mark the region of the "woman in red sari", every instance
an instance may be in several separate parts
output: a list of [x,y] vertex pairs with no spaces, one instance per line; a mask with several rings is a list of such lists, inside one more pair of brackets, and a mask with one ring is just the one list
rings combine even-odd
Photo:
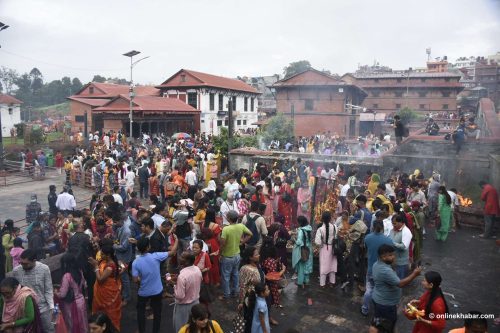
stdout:
[[89,258],[89,262],[94,268],[96,276],[96,280],[94,288],[92,307],[92,314],[99,312],[104,312],[111,320],[114,326],[118,331],[120,330],[121,312],[121,305],[122,301],[121,296],[121,280],[119,276],[120,272],[120,268],[113,249],[112,244],[104,244],[101,249],[101,259],[99,262],[93,258]]
[[220,247],[219,238],[222,231],[219,225],[215,221],[216,213],[214,209],[208,208],[206,212],[205,222],[201,231],[203,240],[209,248],[209,252],[208,252],[212,267],[209,271],[209,279],[211,284],[217,287],[220,286],[220,279],[221,281],[220,272],[220,252],[219,254]]
[[[444,315],[449,312],[448,307],[441,289],[440,286],[442,279],[440,273],[433,271],[428,271],[424,276],[422,283],[423,288],[426,290],[419,300],[412,300],[410,303],[415,306],[420,310],[424,310],[426,314],[422,317],[417,316],[415,325],[412,332],[415,333],[439,333],[443,332],[446,325],[446,321]],[[431,312],[433,314],[432,318],[428,317]]]
[[285,226],[289,231],[292,227],[293,199],[293,190],[289,183],[284,183],[281,187],[281,194],[278,201],[278,213],[283,216],[284,216],[285,220]]

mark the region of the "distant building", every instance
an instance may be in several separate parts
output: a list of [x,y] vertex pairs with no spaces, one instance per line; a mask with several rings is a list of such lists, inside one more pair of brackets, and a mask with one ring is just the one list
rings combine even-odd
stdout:
[[[105,83],[90,82],[74,95],[69,97],[70,103],[70,114],[73,130],[82,132],[84,128],[84,116],[87,111],[88,131],[94,131],[121,131],[129,136],[130,120],[129,122],[130,101],[129,86]],[[151,134],[158,133],[172,134],[179,131],[194,133],[199,132],[199,111],[180,101],[172,101],[160,96],[160,90],[150,86],[135,86],[134,91],[135,95],[132,103],[133,115],[133,137],[138,137],[141,132],[146,132]]]
[[258,97],[258,110],[259,120],[260,120],[276,115],[276,100],[274,95],[270,87],[279,80],[279,74],[270,76],[250,77],[251,78],[245,77],[239,78],[243,81],[255,88],[260,94]]
[[21,115],[20,106],[22,102],[12,96],[4,94],[0,94],[0,105],[1,129],[1,133],[2,137],[10,137],[11,135],[10,131],[14,126],[16,124],[21,123]]
[[200,131],[209,134],[218,135],[221,127],[228,126],[228,103],[231,98],[233,106],[234,131],[241,131],[251,128],[257,128],[254,124],[258,119],[258,101],[259,91],[253,87],[240,80],[227,78],[190,70],[181,69],[161,84],[155,87],[161,90],[161,95],[165,97],[179,99],[184,102],[201,111]]
[[393,71],[389,73],[377,73],[371,74],[357,73],[349,73],[342,76],[342,80],[358,86],[367,92],[368,96],[364,100],[362,106],[373,111],[391,114],[397,112],[404,107],[408,107],[416,111],[428,113],[429,112],[454,112],[458,109],[456,99],[458,93],[463,89],[463,85],[459,81],[461,77],[460,74],[448,72],[427,72],[421,71],[417,72],[413,71]]
[[315,69],[310,69],[303,72],[277,82],[272,86],[275,90],[277,112],[282,113],[286,116],[294,119],[295,131],[295,136],[309,136],[325,132],[336,133],[341,136],[357,136],[359,132],[359,110],[347,105],[361,105],[367,94],[355,84],[349,83]]

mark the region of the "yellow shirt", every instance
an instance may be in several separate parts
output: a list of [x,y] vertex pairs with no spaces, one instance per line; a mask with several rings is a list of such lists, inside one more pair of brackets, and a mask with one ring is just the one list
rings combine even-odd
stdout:
[[[215,320],[211,320],[212,325],[214,330],[210,329],[210,333],[224,333],[220,326]],[[189,325],[187,324],[180,329],[178,333],[192,333],[188,331],[188,329]],[[208,325],[210,325],[209,323]]]

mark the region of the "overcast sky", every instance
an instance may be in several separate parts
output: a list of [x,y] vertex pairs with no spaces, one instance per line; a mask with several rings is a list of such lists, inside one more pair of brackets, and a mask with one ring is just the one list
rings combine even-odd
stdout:
[[421,0],[417,1],[383,0],[164,0],[153,1],[142,0],[0,0],[0,21],[11,26],[0,32],[0,64],[24,73],[37,66],[47,80],[59,79],[64,76],[79,77],[85,84],[95,75],[129,78],[129,59],[121,55],[133,49],[141,51],[143,56],[151,56],[134,67],[134,81],[144,84],[159,84],[180,69],[185,68],[229,77],[270,75],[282,72],[284,66],[296,60],[309,60],[314,67],[341,74],[355,70],[359,64],[373,64],[374,60],[396,69],[425,66],[427,47],[432,47],[432,57],[447,55],[451,61],[460,56],[482,55],[486,56],[500,51],[500,0]]

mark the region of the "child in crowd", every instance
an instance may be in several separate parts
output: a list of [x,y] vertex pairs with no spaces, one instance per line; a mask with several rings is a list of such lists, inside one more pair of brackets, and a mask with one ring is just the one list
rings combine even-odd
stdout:
[[10,250],[10,254],[12,258],[13,262],[13,268],[14,268],[20,265],[20,259],[21,255],[24,250],[23,246],[22,245],[23,241],[21,237],[16,237],[13,242],[14,247]]

